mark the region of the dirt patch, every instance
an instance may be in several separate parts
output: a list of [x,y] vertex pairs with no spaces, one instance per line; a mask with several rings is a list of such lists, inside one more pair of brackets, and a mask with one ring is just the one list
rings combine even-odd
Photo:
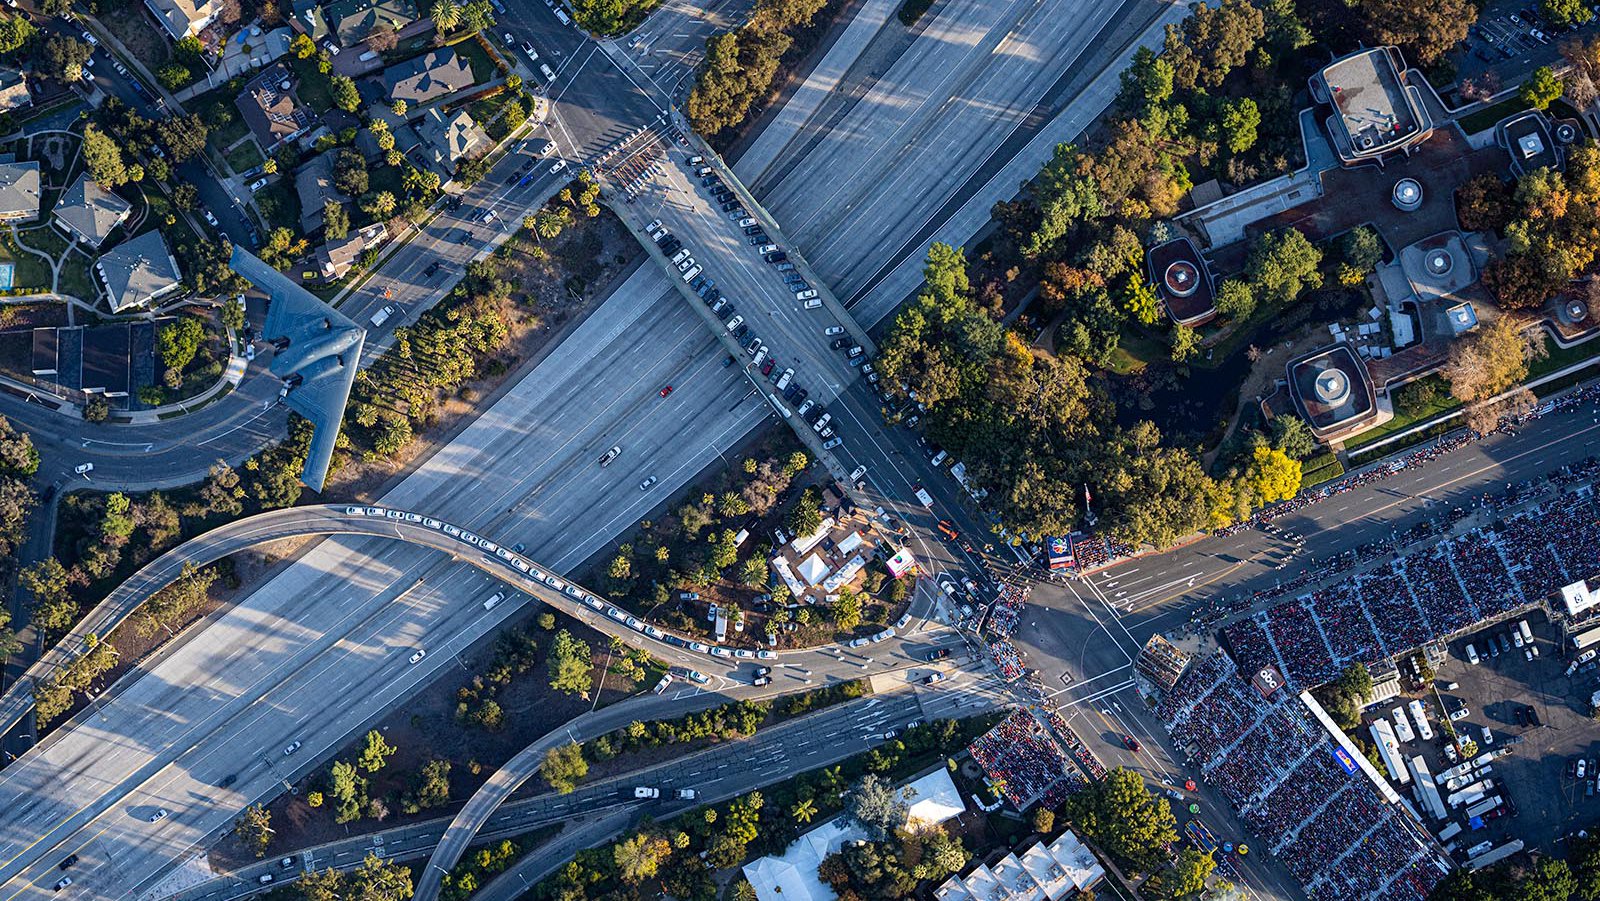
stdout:
[[98,21],[107,28],[142,65],[152,73],[171,58],[171,51],[167,40],[144,10],[143,4],[128,3],[124,4],[111,4],[97,13]]
[[[553,611],[536,601],[496,632],[486,636],[457,657],[460,665],[450,667],[431,684],[373,725],[397,751],[383,770],[370,776],[369,797],[382,799],[392,814],[380,821],[365,817],[347,824],[336,824],[330,804],[314,809],[306,801],[307,792],[326,788],[327,766],[298,783],[295,794],[284,794],[268,805],[275,833],[269,855],[281,849],[301,848],[423,820],[451,815],[508,759],[551,730],[589,710],[610,705],[647,689],[661,670],[649,669],[645,678],[636,681],[608,671],[607,637],[557,612],[553,630],[539,627],[540,617]],[[495,733],[457,721],[460,692],[494,665],[499,637],[519,630],[532,636],[537,645],[537,663],[517,675],[494,696],[504,713],[504,727]],[[563,628],[594,647],[595,679],[602,684],[597,696],[586,699],[550,689],[547,653],[555,634]],[[450,761],[450,803],[409,815],[401,813],[401,795],[413,789],[420,769],[435,758]],[[212,867],[225,870],[247,864],[257,859],[231,835],[209,852]],[[353,760],[364,741],[366,730],[330,760]]]

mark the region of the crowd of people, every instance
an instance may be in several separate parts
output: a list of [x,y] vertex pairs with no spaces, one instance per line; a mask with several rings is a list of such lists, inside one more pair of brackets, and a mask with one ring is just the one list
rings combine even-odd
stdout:
[[1196,663],[1162,699],[1157,711],[1175,743],[1226,798],[1247,826],[1302,885],[1312,901],[1355,898],[1424,899],[1448,869],[1448,862],[1418,831],[1408,816],[1384,801],[1362,770],[1347,771],[1334,754],[1338,746],[1292,691],[1281,688],[1266,696],[1250,684],[1227,655],[1218,653]]
[[1097,781],[1103,780],[1106,775],[1106,770],[1095,754],[1081,739],[1054,707],[1053,703],[1049,703],[1044,709],[1045,718],[1058,737],[1065,745],[1082,770]]
[[1020,651],[1008,641],[1002,640],[989,645],[989,650],[1002,679],[1007,682],[1014,682],[1025,675],[1028,671]]
[[1020,621],[1022,612],[1031,592],[1031,586],[1025,583],[1019,584],[1008,581],[1001,581],[985,630],[996,639],[1007,639],[1012,635]]
[[1223,628],[1225,642],[1242,669],[1252,673],[1270,663],[1297,687],[1309,687],[1331,680],[1351,662],[1371,663],[1408,652],[1423,643],[1533,604],[1553,594],[1560,586],[1590,575],[1600,552],[1600,528],[1594,527],[1600,511],[1590,490],[1562,492],[1502,520],[1416,550],[1394,562],[1278,604]]
[[1071,770],[1061,749],[1029,711],[1019,708],[993,728],[973,741],[969,747],[972,758],[981,766],[989,780],[1019,811],[1025,811],[1034,803],[1050,799],[1057,805],[1069,793],[1082,785],[1081,777]]

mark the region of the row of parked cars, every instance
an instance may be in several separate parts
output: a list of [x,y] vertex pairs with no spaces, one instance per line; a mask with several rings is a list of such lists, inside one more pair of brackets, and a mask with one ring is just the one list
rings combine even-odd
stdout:
[[741,230],[748,244],[755,248],[765,262],[773,266],[797,300],[808,309],[820,308],[823,304],[817,292],[798,272],[785,251],[771,239],[758,219],[748,213],[734,191],[723,184],[719,175],[698,156],[689,158],[691,169],[701,180],[701,187],[708,189],[723,211]]

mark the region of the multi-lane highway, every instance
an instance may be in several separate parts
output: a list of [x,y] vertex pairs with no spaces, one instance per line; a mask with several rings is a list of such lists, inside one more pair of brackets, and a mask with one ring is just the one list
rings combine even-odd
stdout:
[[[406,668],[397,646],[456,647],[481,633],[486,625],[458,602],[486,589],[482,577],[412,550],[340,538],[325,542],[186,643],[170,650],[148,672],[13,767],[73,782],[69,800],[124,810],[173,791],[214,797],[214,779],[248,766],[258,776],[252,790],[265,793],[290,737],[303,736],[302,760],[324,753],[412,689],[428,670]],[[668,497],[768,416],[726,369],[704,328],[656,270],[640,270],[527,377],[385,499],[391,505],[425,510],[529,547],[533,556],[560,570],[575,565]],[[788,204],[768,204],[819,269],[845,271],[916,232],[918,217],[903,213],[960,168],[936,158],[918,158],[896,179],[852,174],[844,157],[815,158],[854,144],[869,157],[876,122],[865,108],[849,124],[778,156],[769,191],[790,191]],[[1029,65],[1050,75],[1065,59],[1010,36],[1017,22],[1068,21],[1081,12],[1077,3],[1017,2],[955,5],[936,14],[954,25],[918,36],[910,45],[939,45],[896,65],[903,81],[925,85],[919,108],[949,111],[923,120],[913,136],[935,144],[956,133],[979,153],[992,154],[1005,136],[998,130],[974,130],[960,112],[974,108],[1031,110],[1037,104],[1038,80],[1021,77]],[[192,825],[176,814],[155,830],[130,815],[80,840],[112,843],[115,871],[131,891],[205,836],[218,813]],[[870,215],[878,231],[814,250],[828,216]],[[583,86],[595,52],[564,61],[554,93],[559,109]],[[996,61],[996,51],[1016,71],[976,92],[972,78],[946,78]],[[15,807],[0,815],[0,827],[47,835],[54,825],[22,822],[27,813]],[[880,472],[924,465],[882,444]],[[613,443],[625,448],[617,464],[601,469],[595,459]],[[250,796],[223,797],[215,807],[241,806]],[[41,870],[29,868],[16,887],[42,879]],[[1061,35],[1070,46],[1086,46],[1089,36]],[[932,525],[928,513],[917,508],[915,526]],[[183,749],[181,762],[161,761],[174,749]],[[127,754],[96,754],[107,743]],[[932,557],[939,549],[918,541],[919,550]],[[638,488],[649,475],[659,476],[652,489]],[[664,383],[676,386],[667,399],[657,393]],[[380,664],[392,658],[401,668],[386,672]],[[905,507],[885,492],[886,506]]]

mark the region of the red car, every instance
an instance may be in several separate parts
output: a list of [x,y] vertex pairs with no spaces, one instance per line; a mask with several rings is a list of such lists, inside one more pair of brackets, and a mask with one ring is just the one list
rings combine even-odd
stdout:
[[673,390],[673,386],[668,385],[660,390],[659,395],[660,397],[664,398],[670,395]]
[[1137,752],[1141,751],[1141,745],[1137,739],[1130,735],[1124,735],[1123,740],[1126,746],[1130,751]]

